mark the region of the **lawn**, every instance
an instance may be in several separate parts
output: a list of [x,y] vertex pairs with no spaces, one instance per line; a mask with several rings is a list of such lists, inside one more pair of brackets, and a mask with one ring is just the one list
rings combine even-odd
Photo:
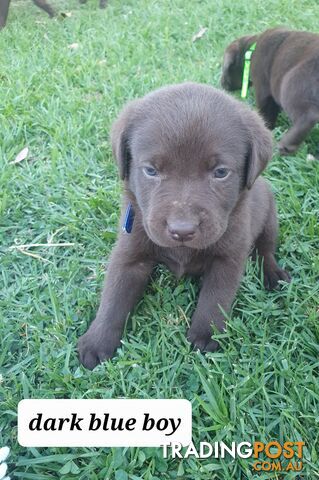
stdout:
[[[256,265],[250,260],[225,333],[220,336],[222,351],[204,356],[190,349],[184,335],[196,300],[197,284],[188,278],[178,282],[164,267],[158,267],[144,297],[129,323],[116,357],[91,372],[80,366],[76,352],[77,339],[87,328],[98,305],[105,266],[116,237],[121,186],[113,160],[108,136],[111,124],[124,103],[162,85],[191,80],[219,86],[223,49],[233,38],[280,24],[314,31],[318,28],[319,4],[316,0],[249,0],[193,0],[110,0],[107,10],[99,10],[97,0],[80,5],[74,0],[50,0],[58,11],[71,12],[71,16],[51,20],[29,0],[12,1],[7,27],[0,34],[0,160],[0,243],[1,267],[0,300],[0,409],[0,446],[10,445],[9,472],[12,478],[41,480],[45,479],[160,480],[180,478],[184,480],[319,479],[318,453],[319,433],[318,341],[319,253],[319,161],[307,161],[307,155],[315,153],[319,143],[319,127],[315,129],[295,156],[282,158],[275,154],[265,174],[276,194],[280,224],[280,243],[277,256],[293,278],[292,283],[273,293],[265,292]],[[193,403],[193,443],[201,441],[305,441],[303,474],[253,473],[252,460],[176,459],[164,460],[161,448],[94,449],[24,448],[17,444],[17,403],[24,398],[187,398]],[[283,116],[273,134],[277,140],[287,127],[287,120]],[[28,158],[15,164],[15,157],[25,146],[29,148]],[[19,245],[53,243],[64,243],[59,247],[36,246],[20,249]],[[203,27],[209,29],[201,39],[192,43],[192,37]]]

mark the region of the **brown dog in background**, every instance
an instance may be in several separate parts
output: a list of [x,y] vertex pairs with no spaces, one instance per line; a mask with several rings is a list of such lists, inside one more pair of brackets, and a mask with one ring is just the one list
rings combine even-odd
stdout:
[[251,81],[255,89],[256,104],[266,123],[269,128],[274,128],[278,114],[281,109],[286,113],[292,122],[292,126],[279,142],[280,154],[287,155],[296,151],[309,132],[319,120],[319,34],[297,31],[292,31],[282,28],[276,28],[265,31],[262,35],[245,36],[240,38],[229,45],[225,51],[221,83],[224,88],[229,91],[241,89],[245,53],[255,41],[256,47],[251,59]]
[[[11,0],[0,0],[0,29],[4,27],[6,24],[9,9],[10,3]],[[46,0],[32,0],[35,5],[47,12],[50,17],[54,17],[55,13],[53,9],[50,4],[47,3]]]
[[[11,0],[0,0],[0,29],[4,28],[6,24],[9,9],[10,3]],[[34,4],[41,8],[48,13],[48,14],[52,19],[55,15],[55,14],[54,10],[49,3],[46,2],[46,0],[32,0]],[[99,3],[100,8],[105,8],[107,4],[107,0],[100,0]],[[87,0],[80,0],[80,3],[86,3]]]
[[274,289],[280,280],[290,281],[288,274],[278,266],[274,257],[277,233],[277,218],[273,196],[265,180],[258,178],[272,156],[271,134],[265,127],[260,117],[245,105],[213,87],[191,83],[185,83],[160,89],[128,104],[115,123],[112,132],[113,151],[124,183],[122,222],[130,204],[135,215],[131,233],[120,231],[116,246],[113,250],[97,315],[87,332],[80,338],[78,346],[80,359],[83,365],[91,369],[105,359],[111,358],[119,345],[126,319],[142,295],[154,266],[159,263],[165,264],[179,277],[185,274],[201,276],[202,283],[197,307],[194,312],[188,338],[193,345],[203,351],[215,351],[219,343],[212,339],[212,322],[221,332],[225,326],[224,312],[229,312],[243,274],[247,258],[254,246],[262,260],[265,285]]

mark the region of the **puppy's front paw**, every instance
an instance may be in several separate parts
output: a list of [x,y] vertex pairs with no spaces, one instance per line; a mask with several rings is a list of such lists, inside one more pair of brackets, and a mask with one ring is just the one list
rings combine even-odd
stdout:
[[83,365],[85,367],[92,370],[99,364],[105,360],[109,359],[113,356],[115,351],[119,344],[119,342],[115,342],[114,339],[111,339],[95,330],[90,328],[83,336],[81,336],[78,342],[78,352],[80,361]]
[[191,327],[188,331],[187,336],[188,341],[192,344],[195,349],[198,349],[203,352],[215,352],[219,347],[219,343],[215,340],[211,339],[211,335],[212,335],[211,331],[210,331],[205,334],[196,330]]
[[292,145],[286,144],[283,142],[279,142],[278,145],[279,154],[282,156],[288,156],[293,154],[298,148],[298,146],[296,145]]
[[283,269],[281,269],[277,264],[275,268],[269,269],[265,269],[264,274],[264,282],[266,289],[271,290],[273,290],[279,288],[279,281],[283,281],[287,283],[290,283],[291,279],[290,274]]

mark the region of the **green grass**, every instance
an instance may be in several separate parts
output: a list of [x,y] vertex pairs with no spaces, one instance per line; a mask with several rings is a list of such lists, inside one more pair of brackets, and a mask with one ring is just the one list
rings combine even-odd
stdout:
[[[31,1],[12,2],[7,28],[0,33],[0,156],[1,160],[0,211],[1,274],[0,295],[0,359],[1,383],[0,446],[7,444],[12,448],[9,471],[13,478],[41,480],[46,479],[185,480],[262,479],[283,478],[275,473],[253,474],[250,460],[162,460],[162,449],[97,449],[21,448],[17,442],[17,403],[24,398],[187,398],[193,402],[193,441],[289,440],[306,442],[303,479],[319,478],[318,455],[319,419],[318,359],[319,193],[319,162],[306,162],[307,153],[315,151],[319,136],[318,127],[295,156],[286,159],[275,156],[265,175],[270,179],[276,195],[280,221],[280,262],[292,273],[293,281],[280,292],[268,293],[263,289],[256,266],[250,262],[235,303],[226,334],[221,335],[222,351],[204,356],[191,350],[185,339],[186,327],[195,304],[197,285],[188,279],[179,282],[162,267],[158,268],[146,293],[126,330],[122,347],[114,359],[89,372],[79,365],[75,348],[78,337],[85,331],[97,308],[105,264],[115,241],[121,188],[112,158],[108,135],[110,126],[124,102],[162,85],[190,80],[219,85],[223,48],[236,37],[280,24],[316,31],[319,15],[319,4],[313,0],[280,0],[258,1],[110,0],[107,10],[100,11],[95,0],[81,7],[76,0],[51,0],[59,11],[72,11],[72,17],[50,21]],[[17,244],[44,243],[52,240],[73,245],[53,248],[38,247],[23,251],[11,247]],[[10,164],[25,145],[30,149],[29,157],[19,164]],[[202,26],[209,27],[206,35],[194,44],[190,39]],[[273,135],[278,139],[288,124],[283,117]],[[297,478],[296,474],[286,474],[285,480]],[[67,47],[78,42],[77,50]]]

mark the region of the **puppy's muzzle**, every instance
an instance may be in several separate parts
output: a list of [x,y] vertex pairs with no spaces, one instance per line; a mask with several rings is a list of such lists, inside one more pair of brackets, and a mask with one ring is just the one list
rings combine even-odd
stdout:
[[198,225],[194,223],[185,221],[176,221],[172,222],[168,222],[167,226],[168,230],[169,236],[176,241],[183,242],[191,241],[195,236]]
[[235,89],[233,87],[231,81],[226,75],[221,77],[221,85],[224,90],[231,91]]

